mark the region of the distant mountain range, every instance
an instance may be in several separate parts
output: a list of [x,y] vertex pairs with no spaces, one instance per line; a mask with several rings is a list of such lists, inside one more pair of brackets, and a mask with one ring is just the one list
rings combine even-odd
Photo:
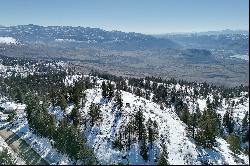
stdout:
[[235,51],[239,53],[245,54],[248,52],[249,46],[249,31],[241,30],[223,30],[221,31],[210,31],[206,32],[188,33],[181,33],[177,34],[175,33],[171,33],[159,35],[154,35],[155,37],[163,39],[169,39],[185,48],[197,48],[201,49],[218,50],[231,50]]
[[72,45],[81,45],[81,47],[94,47],[110,49],[121,50],[131,50],[152,49],[173,48],[177,48],[181,46],[172,41],[168,39],[161,39],[151,36],[133,32],[127,33],[119,31],[107,31],[97,28],[82,27],[62,26],[47,26],[47,27],[30,24],[28,25],[24,25],[12,26],[8,27],[0,26],[0,36],[6,36],[15,38],[18,42],[25,43],[45,43],[66,42]]
[[[249,76],[248,67],[249,69],[248,56],[248,34],[230,34],[208,35],[186,34],[169,34],[161,37],[131,32],[127,33],[119,31],[107,31],[97,28],[82,27],[62,26],[47,26],[47,27],[30,24],[28,25],[9,26],[11,27],[0,26],[0,55],[11,57],[22,57],[36,59],[54,60],[77,61],[77,65],[84,65],[85,70],[95,69],[103,71],[108,71],[114,74],[125,76],[141,77],[146,76],[155,76],[165,78],[174,78],[195,81],[206,81],[212,83],[234,86],[240,84],[248,84]],[[228,32],[231,30],[222,32]]]
[[153,36],[162,37],[160,36],[171,35],[181,34],[185,35],[183,34],[189,35],[187,34],[191,35],[189,34],[204,35],[214,35],[229,34],[241,34],[248,35],[249,33],[249,31],[247,30],[236,30],[227,29],[223,30],[217,31],[212,31],[196,32],[174,32],[170,33],[158,34],[153,35]]

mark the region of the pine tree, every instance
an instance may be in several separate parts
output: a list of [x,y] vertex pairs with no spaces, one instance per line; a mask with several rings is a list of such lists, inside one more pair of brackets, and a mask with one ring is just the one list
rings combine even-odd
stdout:
[[157,165],[169,165],[168,158],[168,153],[165,145],[162,146],[162,151],[161,151],[159,159]]
[[217,116],[214,110],[212,110],[209,108],[207,109],[205,109],[200,119],[198,126],[198,132],[196,136],[197,143],[202,146],[210,148],[214,145],[216,136],[218,135],[218,126],[219,120],[218,122]]
[[249,127],[249,115],[247,111],[243,119],[242,120],[242,131],[244,131],[248,129]]
[[231,134],[233,132],[234,128],[234,123],[233,119],[228,111],[229,110],[227,110],[223,117],[223,124],[226,128],[229,134]]
[[101,86],[102,90],[102,97],[105,99],[107,96],[107,87],[105,83],[105,81],[103,81]]
[[81,117],[78,107],[77,106],[73,108],[71,112],[71,118],[73,121],[74,126],[77,127],[80,123]]
[[141,107],[140,107],[138,111],[136,112],[135,119],[135,125],[136,129],[138,132],[139,137],[138,138],[140,141],[142,138],[143,132],[143,128],[144,124],[143,123],[145,119],[144,118]]
[[188,108],[185,104],[184,107],[182,109],[180,118],[185,124],[189,125],[189,121],[190,115]]
[[78,106],[79,105],[81,92],[82,92],[81,89],[77,83],[73,88],[72,97],[71,95],[72,100],[74,103],[74,104]]
[[45,120],[46,120],[45,123],[47,124],[47,128],[46,131],[47,129],[46,135],[51,139],[53,139],[56,131],[56,120],[55,115],[51,115],[50,113],[50,115],[48,114]]
[[240,138],[238,136],[234,135],[230,135],[229,137],[228,135],[227,142],[228,142],[230,146],[229,145],[230,151],[231,149],[233,153],[238,154],[240,151]]
[[242,135],[242,141],[245,142],[249,142],[249,116],[248,112],[247,112],[244,117],[242,121],[242,125],[241,129]]
[[101,117],[100,112],[101,112],[99,106],[98,106],[93,103],[91,103],[88,114],[89,114],[89,115],[91,119],[91,125],[93,126],[95,121],[96,121]]
[[121,109],[123,105],[121,94],[121,93],[118,89],[115,94],[115,100],[118,110],[122,110]]
[[128,130],[126,130],[128,133],[128,140],[127,143],[128,141],[127,147],[128,145],[128,150],[130,150],[131,143],[132,137],[131,139],[132,135],[132,124],[129,122],[126,129]]
[[147,123],[148,137],[148,139],[151,149],[152,149],[153,142],[155,141],[158,135],[158,126],[156,121],[153,122],[150,117]]
[[23,96],[21,91],[20,88],[17,88],[16,91],[15,100],[18,102],[22,103],[23,101]]
[[67,101],[63,95],[61,95],[59,101],[59,103],[58,103],[61,108],[65,111],[65,110],[67,106]]
[[140,149],[140,153],[144,160],[147,161],[148,159],[148,154],[147,139],[144,125],[142,128],[142,131],[145,131],[142,133],[142,137]]

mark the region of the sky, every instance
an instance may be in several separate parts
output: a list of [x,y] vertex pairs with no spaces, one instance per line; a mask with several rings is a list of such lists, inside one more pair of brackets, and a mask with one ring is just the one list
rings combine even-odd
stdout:
[[249,0],[0,0],[0,24],[5,26],[16,25],[33,24],[47,26],[51,25],[80,26],[97,28],[101,28],[107,30],[118,30],[126,32],[138,32],[148,34],[158,34],[174,32],[196,32],[227,29],[240,30],[238,29],[248,30],[249,24]]

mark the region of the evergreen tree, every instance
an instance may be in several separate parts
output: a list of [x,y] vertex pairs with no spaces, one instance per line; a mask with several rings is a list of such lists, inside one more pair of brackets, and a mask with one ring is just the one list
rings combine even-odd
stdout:
[[65,110],[67,106],[67,101],[63,95],[61,95],[59,101],[58,105],[65,111]]
[[157,165],[169,165],[168,158],[168,153],[166,148],[164,144],[162,147],[162,151],[161,151],[159,159]]
[[73,108],[71,112],[71,117],[73,121],[74,126],[77,127],[78,127],[79,123],[80,125],[81,116],[79,110],[79,109],[77,106]]
[[16,115],[16,113],[14,112],[12,112],[8,115],[7,122],[12,122]]
[[142,136],[144,131],[143,132],[144,126],[143,128],[144,124],[143,123],[145,119],[143,115],[141,107],[140,107],[138,111],[136,112],[135,119],[135,127],[138,132],[139,137],[137,138],[140,140],[142,140]]
[[244,131],[248,129],[249,127],[249,115],[247,111],[243,119],[242,120],[242,131]]
[[74,103],[74,104],[78,106],[78,105],[80,101],[80,96],[82,92],[80,87],[77,83],[73,88],[72,97],[71,95],[72,100]]
[[189,122],[190,114],[187,106],[185,104],[184,107],[182,109],[180,118],[182,121],[188,125],[190,125]]
[[214,110],[212,110],[209,108],[210,109],[205,109],[200,119],[198,126],[198,132],[196,136],[197,143],[202,146],[210,148],[214,145],[216,136],[218,135],[218,126],[219,120],[218,122],[217,116]]
[[99,106],[98,106],[93,103],[91,103],[88,114],[89,114],[89,115],[91,119],[91,124],[93,127],[94,123],[95,122],[101,117],[100,112],[101,112]]
[[107,87],[105,83],[105,81],[103,81],[101,86],[102,90],[102,97],[105,98],[107,97]]
[[[146,132],[143,132],[142,135],[142,137],[140,149],[140,153],[144,160],[147,161],[148,159],[148,152],[147,141]],[[145,127],[143,125],[142,130],[143,131],[145,131]]]
[[223,117],[223,124],[226,128],[229,134],[231,134],[233,132],[234,128],[234,123],[233,119],[228,111],[229,110],[227,110]]
[[156,121],[153,122],[150,117],[147,123],[148,137],[148,139],[151,149],[152,149],[153,142],[155,141],[158,135],[158,126]]
[[115,100],[118,110],[122,110],[121,109],[123,105],[121,94],[121,93],[118,89],[115,94]]
[[242,120],[242,125],[241,129],[242,135],[242,141],[245,142],[249,142],[249,116],[248,112],[247,112]]
[[230,146],[229,145],[230,151],[231,149],[233,153],[238,154],[239,154],[240,150],[240,138],[238,136],[234,135],[230,135],[229,137],[228,135],[227,142],[228,142]]
[[15,101],[19,102],[20,103],[24,102],[23,101],[23,96],[21,91],[20,88],[17,88],[16,90]]
[[129,122],[126,128],[126,132],[128,133],[128,140],[127,143],[128,141],[127,147],[128,145],[128,150],[130,150],[131,143],[132,137],[132,127],[133,127],[131,123]]

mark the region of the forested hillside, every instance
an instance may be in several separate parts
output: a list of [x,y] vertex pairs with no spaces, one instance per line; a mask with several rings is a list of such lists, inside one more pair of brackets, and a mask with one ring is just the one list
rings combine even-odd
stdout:
[[[170,164],[249,164],[249,112],[249,86],[241,86],[230,88],[203,83],[189,82],[182,80],[169,79],[165,80],[153,77],[137,78],[118,77],[107,73],[101,73],[93,71],[89,73],[77,73],[74,68],[68,66],[66,62],[60,61],[41,61],[1,56],[0,65],[0,91],[1,127],[9,129],[25,141],[50,164],[141,164],[145,165]],[[7,114],[6,110],[13,110]]]

